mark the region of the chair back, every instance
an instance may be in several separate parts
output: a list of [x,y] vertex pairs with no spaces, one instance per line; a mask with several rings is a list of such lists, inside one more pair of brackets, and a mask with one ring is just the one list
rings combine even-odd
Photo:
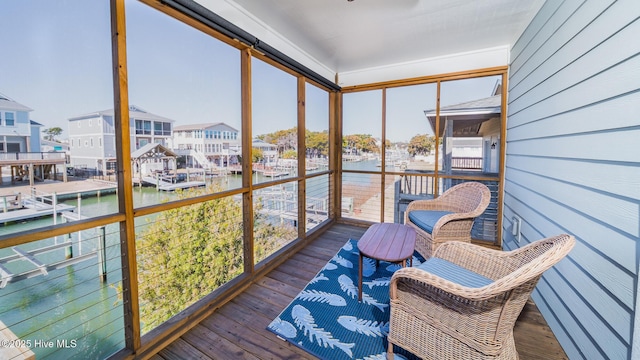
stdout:
[[563,234],[535,241],[521,248],[512,251],[513,255],[510,259],[511,272],[507,275],[498,281],[509,283],[520,283],[525,282],[540,276],[547,270],[556,264],[566,256],[575,245],[575,238],[567,234]]
[[535,241],[519,249],[512,251],[510,266],[514,267],[513,271],[493,283],[494,291],[501,289],[510,295],[504,301],[502,310],[496,333],[496,338],[501,339],[508,337],[519,315],[533,290],[544,272],[556,264],[566,256],[575,245],[575,239],[572,235],[563,234]]
[[458,184],[450,188],[440,196],[441,200],[445,200],[446,198],[447,205],[453,212],[472,212],[474,217],[478,216],[484,212],[490,201],[491,197],[491,193],[488,187],[480,182],[471,181]]

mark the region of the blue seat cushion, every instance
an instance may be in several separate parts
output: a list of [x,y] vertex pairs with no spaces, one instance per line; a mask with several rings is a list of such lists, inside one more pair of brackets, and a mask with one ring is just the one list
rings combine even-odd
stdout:
[[417,267],[430,273],[457,284],[470,288],[479,288],[487,285],[493,282],[492,280],[484,276],[443,259],[437,258],[431,258]]
[[448,214],[450,214],[453,212],[445,211],[421,210],[414,210],[409,212],[409,218],[412,222],[423,230],[431,234],[435,225],[440,218]]

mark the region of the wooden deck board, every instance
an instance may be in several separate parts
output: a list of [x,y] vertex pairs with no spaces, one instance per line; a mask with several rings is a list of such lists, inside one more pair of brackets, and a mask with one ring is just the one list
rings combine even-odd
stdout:
[[255,360],[259,358],[249,353],[237,344],[222,336],[214,332],[203,324],[199,324],[186,334],[182,338],[187,342],[201,351],[208,356],[214,359],[250,359]]
[[158,354],[161,357],[166,360],[198,359],[208,360],[213,359],[207,356],[199,350],[192,346],[182,338],[180,338],[175,341],[169,346],[161,350]]
[[[276,317],[318,272],[349,238],[358,239],[367,229],[349,225],[339,224],[333,226],[321,236],[250,287],[187,333],[158,353],[157,359],[197,358],[280,359],[316,359],[298,347],[280,339],[265,327]],[[532,301],[528,301],[514,329],[516,345],[521,360],[556,359],[567,359],[566,355]]]
[[240,323],[236,321],[236,314],[230,314],[231,318],[220,313],[206,319],[201,323],[211,331],[225,338],[243,348],[245,354],[240,356],[230,357],[222,357],[220,358],[239,359],[243,358],[250,359],[250,358],[263,359],[300,358],[305,352],[298,353],[293,352],[293,348],[285,348],[274,343],[273,338],[268,336],[264,331],[250,324],[244,323]]

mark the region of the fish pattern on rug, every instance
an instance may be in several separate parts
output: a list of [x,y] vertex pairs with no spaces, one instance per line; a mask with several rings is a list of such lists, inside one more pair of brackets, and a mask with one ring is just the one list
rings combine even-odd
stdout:
[[[358,257],[357,240],[350,239],[340,250],[319,272],[268,327],[270,331],[322,359],[386,359],[387,342],[386,338],[389,327],[389,284],[392,274],[402,266],[382,261],[376,267],[376,260],[363,257],[363,280],[362,301],[358,302]],[[396,348],[396,359],[412,359],[413,357]],[[415,253],[412,260],[414,267],[425,261],[419,254]]]

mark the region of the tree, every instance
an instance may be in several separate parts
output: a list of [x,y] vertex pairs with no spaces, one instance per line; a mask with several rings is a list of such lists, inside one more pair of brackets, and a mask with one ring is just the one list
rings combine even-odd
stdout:
[[[258,138],[268,143],[276,145],[280,154],[284,158],[293,151],[297,153],[297,127],[292,127],[294,128],[283,130],[278,130],[272,133],[264,134],[256,136]],[[328,131],[316,132],[308,130],[305,130],[305,138],[307,154],[321,155],[328,156],[329,138]]]
[[281,154],[281,158],[286,159],[297,159],[297,151],[293,150],[286,150]]
[[361,152],[375,153],[379,153],[380,151],[375,139],[369,134],[354,134],[350,135],[343,136],[343,148],[348,148],[352,150],[350,151],[356,150],[356,154],[359,154]]
[[253,147],[252,150],[251,155],[252,153],[252,163],[257,163],[264,159],[264,155],[263,150],[255,147]]
[[63,130],[59,127],[52,127],[50,128],[42,130],[45,135],[45,139],[50,141],[54,141],[58,142],[59,141],[55,138],[58,136],[62,134]]
[[311,154],[318,155],[328,156],[329,140],[328,131],[316,132],[306,130],[305,139],[307,151],[307,154]]
[[435,142],[435,136],[429,136],[424,134],[422,135],[417,135],[412,138],[409,143],[407,150],[411,156],[420,155],[425,155],[429,153],[434,146]]
[[[145,230],[137,237],[139,276],[140,315],[144,333],[148,331],[175,315],[225,283],[238,276],[243,272],[243,220],[242,203],[229,196],[162,212],[154,219],[149,222]],[[255,206],[254,254],[256,262],[265,258],[286,243],[297,237],[297,231],[291,225],[274,225],[258,212],[259,205]],[[180,198],[191,198],[195,196],[213,193],[222,190],[212,185],[205,190],[189,190],[178,193]]]

